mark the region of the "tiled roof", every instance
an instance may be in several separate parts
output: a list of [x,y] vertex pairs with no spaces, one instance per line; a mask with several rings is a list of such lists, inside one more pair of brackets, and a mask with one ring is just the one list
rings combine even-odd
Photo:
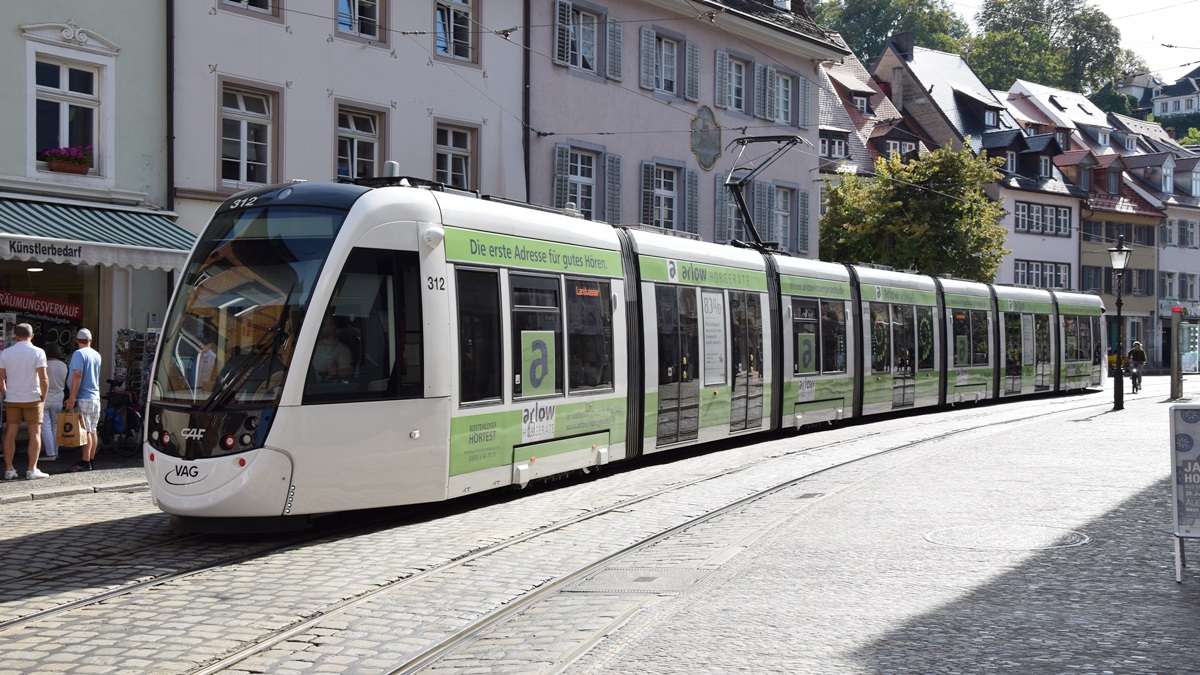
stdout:
[[1184,147],[1171,137],[1160,124],[1123,115],[1111,113],[1110,116],[1118,128],[1123,128],[1142,137],[1158,150],[1170,152],[1180,155],[1190,154]]
[[844,53],[851,53],[841,40],[835,41],[830,38],[826,31],[816,24],[807,14],[776,8],[770,0],[696,0],[696,4],[728,8],[736,12],[751,16],[804,37],[815,42]]
[[1088,204],[1091,209],[1098,211],[1148,216],[1161,218],[1164,214],[1154,207],[1137,193],[1126,181],[1122,180],[1119,194],[1110,194],[1102,190],[1095,189],[1095,183],[1102,183],[1106,181],[1093,181],[1094,189],[1088,193]]
[[1082,94],[1054,88],[1018,79],[1013,86],[1018,84],[1028,91],[1041,105],[1042,112],[1061,121],[1063,126],[1076,127],[1081,125],[1088,126],[1109,127],[1106,115]]
[[1193,156],[1176,159],[1176,169],[1182,172],[1189,171],[1195,171],[1200,169],[1200,156],[1194,155]]
[[[1023,140],[1025,138],[1023,133],[1018,130],[1013,130],[1009,131],[1001,131],[986,133],[981,140],[982,148],[986,149],[1003,148],[1007,148],[1013,145],[1014,141]],[[1023,148],[1028,147],[1027,142],[1022,142],[1018,144]]]
[[1056,154],[1061,150],[1055,137],[1054,134],[1040,134],[1025,138],[1028,145],[1028,152],[1034,152],[1043,153],[1048,151]]
[[859,132],[860,126],[864,118],[859,114],[857,109],[843,101],[825,68],[819,68],[820,110],[819,121],[820,129],[847,133],[847,157],[835,160],[822,159],[820,163],[821,172],[833,172],[845,165],[853,165],[860,171],[870,171],[874,164],[874,155],[868,148]]
[[1124,163],[1127,168],[1141,168],[1153,166],[1162,166],[1172,154],[1163,152],[1162,153],[1144,154],[1128,155],[1124,157]]
[[1148,180],[1136,174],[1127,174],[1135,184],[1145,192],[1152,194],[1168,205],[1192,208],[1200,207],[1200,198],[1193,197],[1173,187],[1172,192],[1166,193],[1161,192],[1161,184]]
[[1016,175],[1008,175],[997,182],[1006,188],[1026,191],[1057,194],[1085,198],[1089,195],[1087,191],[1065,180],[1056,172],[1055,176],[1048,178],[1034,178]]
[[1119,155],[1109,153],[1111,154],[1104,154],[1094,155],[1097,161],[1097,165],[1101,168],[1106,169],[1115,164],[1121,167],[1124,166]]
[[1015,129],[1020,127],[1003,104],[997,100],[960,55],[914,46],[912,59],[904,62],[932,101],[942,112],[961,138],[971,137],[972,150],[979,151],[982,147],[982,136],[989,130],[975,112],[970,109],[966,99],[990,108],[997,108],[1001,129]]
[[1096,164],[1093,153],[1088,150],[1073,150],[1054,156],[1053,160],[1056,166],[1060,167],[1077,165],[1092,166]]
[[1173,84],[1162,87],[1161,94],[1162,97],[1173,96],[1183,96],[1200,91],[1200,67],[1198,67],[1182,77]]

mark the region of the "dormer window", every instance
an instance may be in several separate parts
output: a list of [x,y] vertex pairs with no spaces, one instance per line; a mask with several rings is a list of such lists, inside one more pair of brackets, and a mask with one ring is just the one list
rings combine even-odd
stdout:
[[1005,171],[1009,173],[1016,173],[1017,169],[1017,153],[1014,151],[1007,151],[1006,154]]
[[994,110],[986,110],[984,113],[984,124],[988,127],[994,127],[998,126],[998,113]]
[[1137,146],[1138,138],[1136,135],[1128,135],[1125,140],[1125,147],[1127,151],[1134,152],[1137,150]]
[[1200,170],[1196,171],[1193,171],[1191,184],[1192,186],[1191,191],[1192,197],[1200,197]]
[[1109,194],[1118,194],[1120,189],[1120,170],[1109,170],[1107,173],[1107,190]]
[[1043,178],[1049,178],[1051,175],[1051,158],[1046,155],[1039,155],[1039,176]]
[[1085,190],[1090,190],[1091,184],[1091,169],[1083,167],[1080,167],[1079,172],[1079,186]]
[[1173,168],[1168,166],[1164,166],[1162,171],[1161,192],[1169,194],[1174,191],[1174,185]]
[[822,136],[820,139],[820,156],[830,158],[841,158],[846,156],[846,141],[844,136],[837,135],[835,136]]
[[1054,134],[1056,140],[1061,149],[1066,150],[1066,137],[1064,131],[1058,130]]
[[1098,143],[1102,146],[1107,146],[1109,143],[1109,135],[1108,131],[1102,130],[1098,130],[1097,135],[1097,139]]
[[861,114],[866,115],[868,114],[868,98],[864,96],[856,96],[853,97],[853,101],[855,106]]
[[887,152],[889,156],[895,154],[899,154],[901,150],[900,142],[895,140],[886,140],[885,143]]

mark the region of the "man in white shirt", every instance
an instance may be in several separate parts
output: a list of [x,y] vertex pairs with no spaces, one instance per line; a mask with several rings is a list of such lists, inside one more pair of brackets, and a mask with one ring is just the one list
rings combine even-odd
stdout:
[[28,467],[26,473],[26,479],[45,478],[49,475],[37,469],[37,463],[41,448],[41,429],[43,406],[48,390],[47,361],[45,351],[32,344],[33,333],[32,326],[26,323],[15,325],[14,331],[16,343],[0,352],[0,393],[5,397],[6,422],[7,426],[3,442],[3,454],[5,465],[4,480],[16,479],[18,475],[13,465],[17,433],[22,420],[26,422],[28,433]]

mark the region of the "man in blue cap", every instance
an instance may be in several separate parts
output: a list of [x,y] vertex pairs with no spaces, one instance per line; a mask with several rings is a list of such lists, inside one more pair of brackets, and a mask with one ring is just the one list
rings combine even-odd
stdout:
[[100,400],[99,377],[101,362],[101,355],[91,347],[92,336],[88,328],[82,328],[76,333],[77,350],[73,353],[70,364],[70,395],[64,402],[64,410],[76,409],[82,413],[87,434],[87,442],[82,448],[82,459],[71,468],[72,472],[93,470],[93,461],[97,447],[97,432],[100,410]]

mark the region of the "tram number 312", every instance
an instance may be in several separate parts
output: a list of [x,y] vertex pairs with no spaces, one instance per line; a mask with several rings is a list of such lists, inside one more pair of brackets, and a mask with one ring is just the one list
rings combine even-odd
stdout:
[[439,277],[429,276],[427,279],[427,286],[428,290],[445,291],[445,277]]

